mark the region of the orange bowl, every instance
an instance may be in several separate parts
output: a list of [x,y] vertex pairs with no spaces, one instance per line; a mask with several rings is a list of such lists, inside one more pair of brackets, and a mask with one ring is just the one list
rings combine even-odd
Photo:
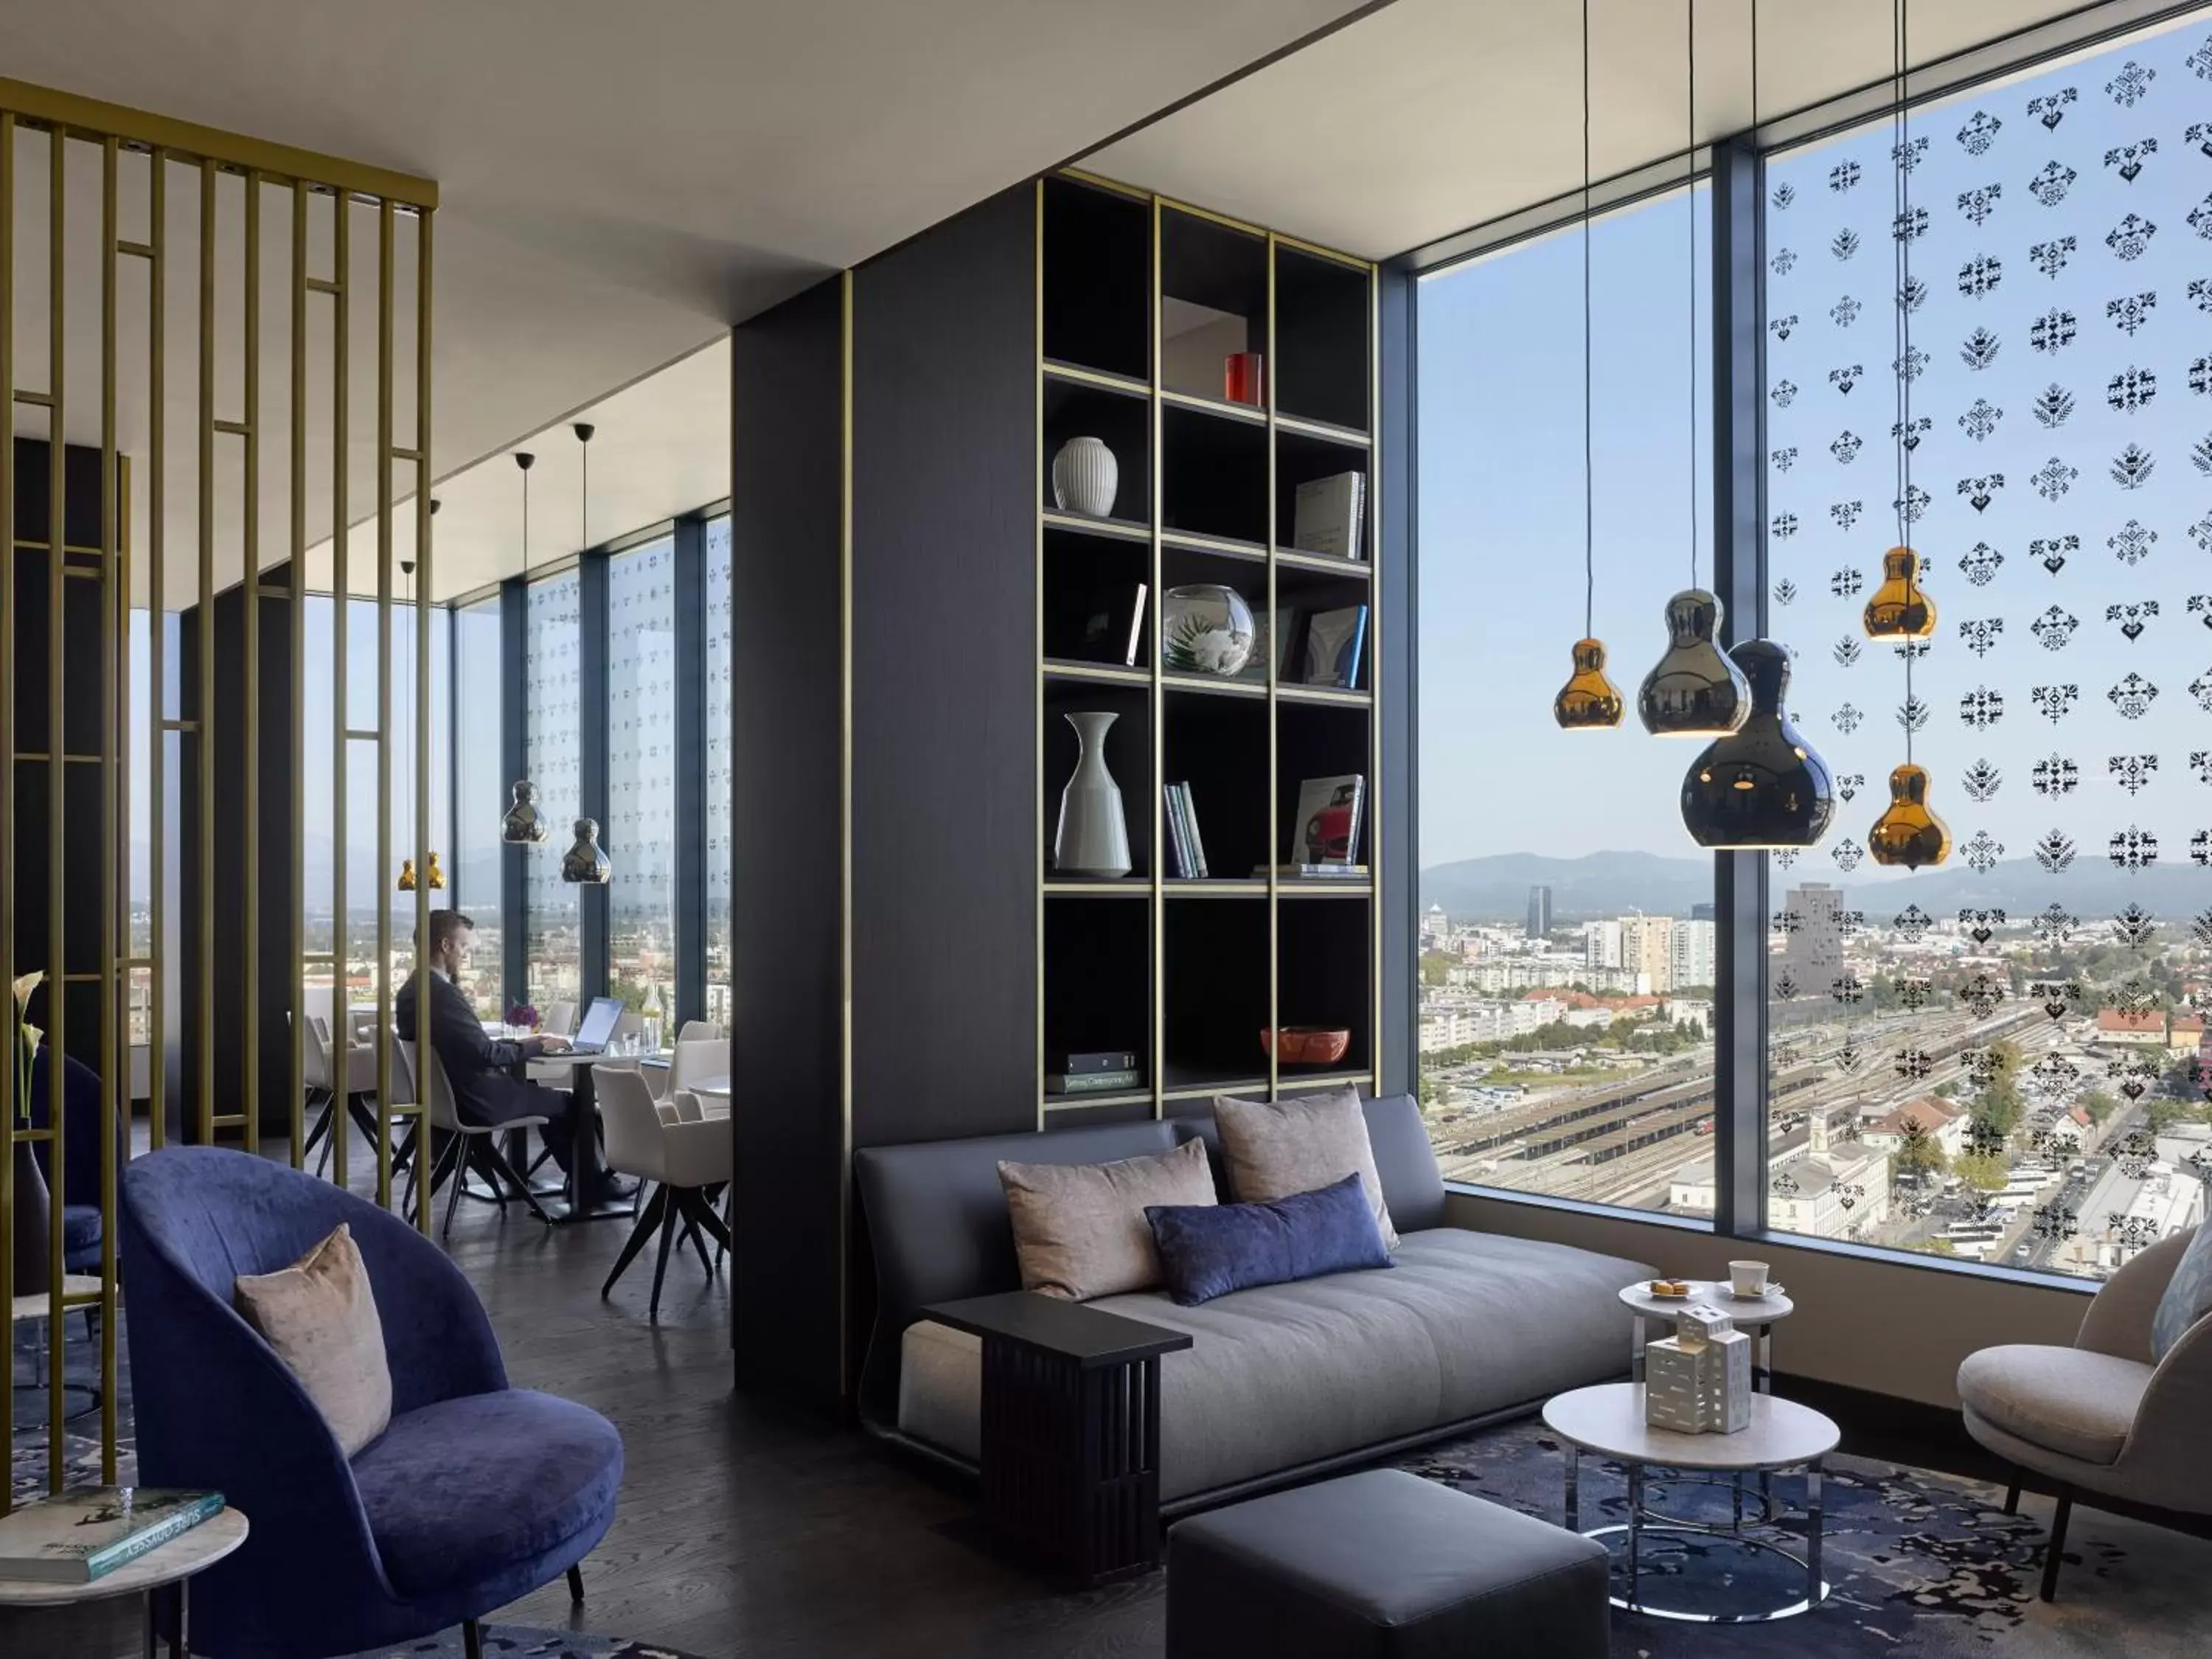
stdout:
[[1289,1026],[1261,1031],[1261,1047],[1284,1065],[1327,1065],[1340,1061],[1348,1049],[1351,1034],[1347,1029]]

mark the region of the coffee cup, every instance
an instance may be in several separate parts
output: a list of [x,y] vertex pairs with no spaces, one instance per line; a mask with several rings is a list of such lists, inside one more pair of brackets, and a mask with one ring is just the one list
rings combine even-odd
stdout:
[[1762,1297],[1767,1291],[1769,1267],[1767,1262],[1754,1261],[1735,1261],[1729,1263],[1732,1291],[1739,1297]]

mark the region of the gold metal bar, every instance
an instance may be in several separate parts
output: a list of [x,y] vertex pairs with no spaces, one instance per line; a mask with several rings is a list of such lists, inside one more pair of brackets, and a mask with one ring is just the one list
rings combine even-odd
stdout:
[[1033,640],[1038,668],[1034,693],[1033,739],[1038,785],[1033,837],[1037,890],[1033,944],[1036,963],[1036,991],[1035,1067],[1038,1108],[1036,1127],[1040,1132],[1046,1127],[1043,1079],[1047,1074],[1046,990],[1046,880],[1050,869],[1044,845],[1044,727],[1045,587],[1042,441],[1044,415],[1045,223],[1047,191],[1041,176],[1033,189],[1032,343],[1037,373],[1033,394],[1034,432],[1030,499],[1036,519],[1033,537],[1034,603]]
[[1151,816],[1152,878],[1149,896],[1151,944],[1149,956],[1152,1109],[1156,1119],[1164,1117],[1166,1079],[1164,934],[1167,915],[1164,875],[1168,854],[1162,808],[1167,707],[1164,673],[1162,590],[1164,501],[1163,474],[1164,380],[1162,362],[1164,289],[1163,202],[1156,196],[1151,199],[1151,279],[1148,295],[1151,393],[1148,410],[1150,498],[1148,501],[1151,620],[1145,631],[1148,662],[1151,767],[1145,791]]
[[183,158],[238,171],[252,168],[289,182],[300,179],[323,190],[392,198],[415,209],[435,208],[440,196],[436,182],[398,172],[228,132],[115,104],[12,80],[0,79],[0,106],[37,125],[82,129],[94,137],[111,134],[131,146],[179,152]]
[[305,279],[305,286],[309,291],[334,296],[342,291],[340,280],[309,276]]
[[215,979],[215,696],[216,622],[214,477],[216,309],[216,240],[217,231],[217,169],[214,160],[204,158],[200,163],[198,420],[198,550],[196,773],[198,781],[198,973],[197,998],[198,1057],[196,1119],[199,1144],[212,1143],[216,1083],[214,982]]
[[[349,572],[349,568],[348,454],[349,400],[349,298],[343,283],[350,270],[350,202],[341,195],[333,199],[334,267],[341,277],[332,306],[332,592],[333,757],[331,898],[333,939],[331,1041],[332,1086],[341,1089],[350,1080],[350,1055],[353,1046],[349,999],[346,896],[348,748]],[[341,1188],[347,1187],[350,1123],[341,1110],[332,1119],[332,1180]]]
[[[116,856],[122,825],[118,800],[118,729],[125,699],[116,684],[119,665],[128,655],[118,650],[118,627],[127,628],[128,594],[112,556],[118,546],[117,296],[118,141],[112,135],[102,140],[101,343],[101,542],[103,552],[100,622],[100,839],[108,856],[102,874],[99,973],[100,1006],[99,1034],[100,1121],[98,1141],[102,1234],[100,1246],[101,1483],[115,1483],[118,1430],[115,1398],[116,1234],[118,1231],[116,1164],[118,1079],[127,1077],[128,1049],[118,1018],[118,958],[124,952],[118,924],[128,908],[117,901],[128,869]],[[62,1091],[50,1081],[49,1100],[60,1100]]]
[[[61,550],[65,548],[66,368],[66,140],[56,132],[50,136],[50,191],[48,336],[50,422],[48,434],[48,746],[50,753],[65,754],[65,604]],[[48,776],[46,871],[49,925],[46,1043],[49,1045],[49,1192],[65,1192],[66,1115],[61,1109],[62,1057],[67,1054],[67,1008],[66,789],[62,775]],[[65,1470],[65,1342],[50,1328],[48,1478],[50,1492],[63,1490]],[[58,1307],[65,1285],[64,1204],[50,1205],[50,1309]]]
[[240,585],[244,696],[243,825],[240,848],[242,872],[243,1004],[240,1063],[246,1150],[252,1154],[259,1152],[260,1046],[259,1042],[260,884],[264,876],[259,842],[260,694],[259,632],[260,417],[261,175],[249,169],[245,179],[243,341],[242,575]]
[[252,434],[249,421],[230,421],[217,419],[212,423],[215,431],[217,434],[248,438]]
[[417,447],[396,446],[391,451],[391,460],[418,465],[422,459],[422,453]]
[[53,400],[51,393],[29,390],[17,389],[11,392],[13,401],[27,405],[52,408]]
[[125,240],[118,240],[113,245],[118,255],[149,259],[155,256],[151,242]]
[[381,741],[381,733],[377,728],[358,728],[348,727],[344,734],[349,739],[372,742]]
[[[15,587],[19,556],[11,550],[6,574],[8,603],[0,605],[0,848],[10,849],[9,879],[0,879],[0,981],[12,984],[15,975],[15,911],[12,850],[15,846],[16,714],[15,665],[16,659]],[[0,270],[8,279],[0,283],[0,393],[12,392],[15,373],[15,116],[0,109]],[[13,1218],[13,1143],[16,1137],[19,1024],[12,998],[0,1019],[0,1215]],[[15,533],[15,399],[0,394],[0,532],[12,540]],[[14,1424],[12,1323],[9,1364],[0,1367],[0,1423]],[[13,1225],[0,1226],[0,1286],[14,1287]],[[12,1481],[0,1485],[0,1516],[12,1508]]]
[[[854,632],[854,275],[848,267],[841,282],[840,690],[841,709],[841,896],[840,1159],[839,1163],[838,1330],[850,1331],[848,1249],[853,1233],[851,1207],[853,1134],[854,1023],[854,679],[851,662]],[[850,1393],[850,1342],[840,1337],[839,1350],[840,1391]]]
[[149,296],[149,708],[152,726],[149,757],[151,837],[149,903],[149,1146],[159,1151],[166,1142],[167,1091],[167,644],[165,551],[166,422],[160,414],[166,407],[166,186],[169,161],[158,148],[149,156],[149,242],[153,250]]
[[[378,205],[379,239],[376,504],[379,732],[388,734],[392,725],[392,464],[393,385],[392,275],[394,222],[392,204],[387,198]],[[392,867],[392,744],[382,735],[377,744],[376,955],[377,1025],[374,1041],[378,1132],[376,1202],[387,1209],[391,1201],[392,1058],[391,902],[387,872]]]
[[[1272,634],[1278,612],[1278,571],[1274,552],[1281,539],[1277,520],[1277,322],[1279,249],[1272,234],[1267,252],[1263,370],[1264,408],[1267,424],[1266,474],[1267,565],[1266,574],[1267,614],[1271,622],[1268,662],[1265,679],[1267,698],[1267,853],[1268,1030],[1280,1030],[1281,895],[1279,889],[1280,832],[1278,822],[1279,778],[1279,690],[1277,666],[1283,654]],[[1276,1042],[1267,1044],[1267,1098],[1278,1098],[1280,1079]]]
[[304,1115],[307,958],[304,935],[306,825],[304,800],[306,665],[305,661],[307,410],[307,282],[308,192],[305,181],[295,180],[292,193],[289,493],[290,531],[289,585],[292,730],[289,908],[289,936],[292,969],[290,1015],[289,1138],[292,1168],[304,1166],[306,1127]]
[[[414,961],[419,995],[424,994],[422,974],[428,937],[430,831],[429,797],[431,714],[431,610],[434,517],[429,493],[433,402],[432,329],[432,284],[434,211],[425,211],[417,217],[416,265],[416,573],[417,703],[416,808],[418,881],[416,892]],[[415,1133],[416,1225],[427,1236],[431,1227],[430,1182],[428,1177],[430,1139],[426,1097],[415,1103],[422,1109]]]
[[164,719],[161,723],[164,730],[183,732],[197,732],[199,723],[193,720],[173,720]]
[[[1370,571],[1367,683],[1370,692],[1370,757],[1366,834],[1370,854],[1371,944],[1370,962],[1370,1018],[1369,1045],[1370,1088],[1381,1093],[1383,1045],[1382,970],[1384,846],[1381,820],[1382,788],[1383,701],[1379,665],[1382,662],[1383,577],[1380,556],[1380,527],[1383,508],[1382,482],[1379,266],[1370,261],[1365,266],[1369,286],[1369,471],[1364,550]],[[1417,1078],[1413,1085],[1418,1101]]]

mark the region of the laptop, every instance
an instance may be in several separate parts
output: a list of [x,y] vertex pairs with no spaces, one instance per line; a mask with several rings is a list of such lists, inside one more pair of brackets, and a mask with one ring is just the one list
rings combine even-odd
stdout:
[[582,1054],[592,1054],[604,1052],[613,1036],[623,1009],[622,1000],[612,997],[600,997],[592,1001],[576,1030],[568,1052]]

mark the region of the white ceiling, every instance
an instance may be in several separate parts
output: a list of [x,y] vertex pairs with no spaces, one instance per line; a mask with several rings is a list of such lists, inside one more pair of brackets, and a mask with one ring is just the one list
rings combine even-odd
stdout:
[[[221,5],[157,7],[122,0],[0,9],[0,64],[12,77],[428,177],[440,182],[435,294],[437,404],[432,474],[441,480],[720,335],[729,324],[1072,155],[1358,9],[1349,0],[812,0],[805,5],[706,0],[617,7],[580,0],[222,0]],[[356,460],[349,492],[356,517],[368,507],[366,470]],[[69,422],[73,440],[94,405],[80,398]],[[240,568],[227,537],[222,580]],[[283,556],[264,530],[264,560]]]
[[[1401,0],[1085,158],[1086,168],[1367,258],[1385,258],[1580,187],[1582,178],[1582,8],[1570,0]],[[1683,151],[1687,137],[1684,0],[1592,0],[1593,172],[1601,179]],[[1765,121],[1887,77],[1893,64],[1891,0],[1765,0],[1759,8],[1759,114]],[[1700,0],[1696,8],[1698,143],[1744,131],[1752,122],[1751,0]],[[1911,0],[1909,21],[1913,64],[1928,64],[2079,8],[2081,0]]]

